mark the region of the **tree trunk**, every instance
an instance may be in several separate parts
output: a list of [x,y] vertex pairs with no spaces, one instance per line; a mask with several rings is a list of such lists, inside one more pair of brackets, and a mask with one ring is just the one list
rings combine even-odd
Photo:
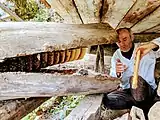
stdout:
[[100,72],[103,73],[105,72],[104,63],[104,49],[102,45],[100,45],[99,54],[100,52]]
[[[104,49],[102,45],[98,45],[97,48],[96,56],[97,54],[96,60],[96,64],[95,71],[98,72],[99,72],[99,69],[101,73],[104,73]],[[99,65],[100,62],[100,67]]]
[[3,120],[19,120],[29,113],[35,109],[48,99],[50,98],[29,98],[31,99],[23,100],[24,99],[15,100],[1,101],[0,104],[0,119]]
[[100,51],[99,53],[100,49],[100,45],[97,46],[96,57],[96,63],[95,72],[99,72],[99,65],[100,55]]
[[120,80],[116,78],[111,79],[106,77],[98,76],[94,76],[92,75],[88,76],[68,75],[56,75],[50,74],[44,73],[46,74],[34,73],[1,73],[0,76],[0,83],[1,81],[0,88],[0,96],[1,96],[0,100],[5,99],[6,96],[8,98],[6,99],[19,98],[38,97],[44,97],[59,96],[77,94],[87,94],[102,93],[111,92],[111,91],[116,89],[118,84],[119,84]]
[[[115,30],[114,30],[107,24],[83,24],[79,25],[75,24],[68,24],[52,23],[22,22],[7,22],[5,23],[0,23],[1,34],[0,35],[1,40],[0,41],[1,46],[0,47],[0,59],[2,59],[6,57],[12,57],[22,53],[30,54],[44,52],[44,50],[50,51],[57,50],[61,50],[73,48],[79,48],[100,44],[107,44],[112,43],[116,41],[116,35]],[[103,34],[106,33],[108,34]]]

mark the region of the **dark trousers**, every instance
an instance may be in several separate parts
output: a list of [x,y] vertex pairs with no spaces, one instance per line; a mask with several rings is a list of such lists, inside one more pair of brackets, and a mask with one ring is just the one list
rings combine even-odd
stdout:
[[[150,105],[151,105],[154,98],[156,92],[151,87],[143,78],[139,76],[138,81],[138,87],[135,89],[129,88],[131,89],[127,89],[121,90],[123,89],[117,89],[117,90],[112,92],[108,94],[104,94],[103,103],[107,108],[114,109],[129,109],[133,106],[135,106],[139,107],[143,109],[148,109],[144,107],[150,107]],[[132,80],[130,80],[130,84],[132,84]]]

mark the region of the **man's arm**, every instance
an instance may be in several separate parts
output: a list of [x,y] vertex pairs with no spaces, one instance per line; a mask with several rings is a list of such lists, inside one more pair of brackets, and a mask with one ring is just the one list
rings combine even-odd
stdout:
[[141,58],[152,50],[156,50],[156,58],[160,57],[160,48],[159,50],[160,46],[160,37],[158,38],[157,38],[148,43],[144,44],[139,46],[136,51],[140,50],[141,52]]

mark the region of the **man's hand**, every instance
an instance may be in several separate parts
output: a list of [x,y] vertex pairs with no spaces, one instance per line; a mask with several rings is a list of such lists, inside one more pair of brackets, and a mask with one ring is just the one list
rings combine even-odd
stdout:
[[117,59],[116,66],[116,73],[119,78],[123,72],[127,69],[127,66],[123,64],[120,60],[121,59]]
[[[140,45],[136,50],[136,53],[137,55],[137,51],[140,50],[141,56],[141,58],[151,51],[153,49],[159,46],[152,42],[148,42],[150,43]],[[136,55],[135,54],[135,56],[136,56]]]

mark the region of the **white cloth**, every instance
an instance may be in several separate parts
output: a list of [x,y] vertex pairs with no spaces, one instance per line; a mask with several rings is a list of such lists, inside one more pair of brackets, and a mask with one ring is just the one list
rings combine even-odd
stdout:
[[[154,89],[156,89],[157,86],[155,82],[154,73],[156,61],[156,58],[160,57],[160,42],[160,38],[157,38],[150,42],[152,42],[158,45],[159,47],[159,49],[156,51],[151,50],[149,53],[144,56],[143,57],[140,61],[139,69],[138,74],[140,76]],[[126,71],[122,74],[122,81],[120,85],[123,89],[131,88],[130,87],[129,80],[132,75],[133,77],[134,65],[134,54],[136,49],[139,45],[140,44],[135,44],[134,50],[132,56],[130,60],[122,56],[120,49],[117,49],[113,55],[112,60],[111,58],[111,63],[110,76],[115,77],[117,77],[116,72],[116,60],[119,59],[120,59],[121,62],[127,66],[127,67]]]

